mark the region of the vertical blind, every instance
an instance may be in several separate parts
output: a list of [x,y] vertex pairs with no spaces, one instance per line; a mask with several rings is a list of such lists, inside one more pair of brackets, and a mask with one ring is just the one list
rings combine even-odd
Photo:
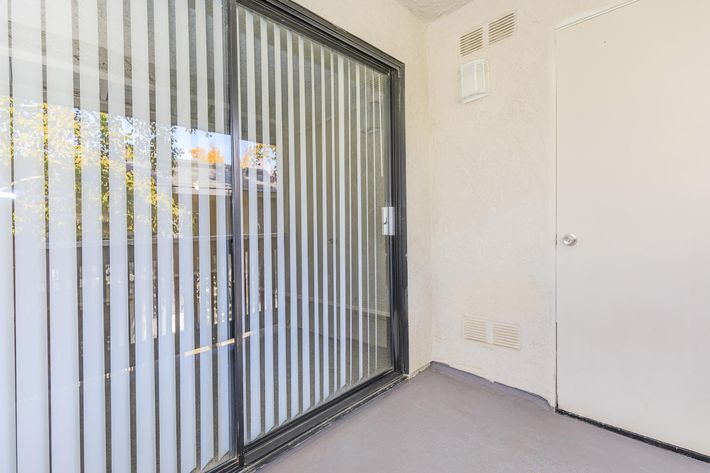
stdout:
[[187,472],[204,470],[231,456],[229,351],[235,348],[229,333],[232,271],[230,266],[232,153],[227,129],[225,16],[223,0],[0,0],[0,377],[0,472]]
[[[389,242],[382,234],[381,209],[390,202],[390,86],[388,74],[249,9],[236,7],[236,44],[227,44],[227,0],[0,0],[0,443],[0,469],[3,473],[68,472],[202,472],[233,458],[239,428],[249,443],[392,368]],[[229,59],[236,62],[239,149],[232,150],[228,114],[227,75]],[[232,268],[232,202],[240,214],[242,268]],[[243,393],[233,392],[236,372],[243,372]],[[234,336],[232,314],[239,314],[244,331]],[[243,429],[231,422],[236,411],[244,414]],[[236,349],[241,350],[242,366],[231,366]],[[233,284],[241,288],[242,300],[232,301]]]
[[248,443],[392,367],[390,336],[389,251],[386,238],[382,235],[381,208],[389,203],[389,77],[384,73],[247,8],[237,8],[238,103],[240,120],[240,156],[243,247],[244,400],[245,438]]

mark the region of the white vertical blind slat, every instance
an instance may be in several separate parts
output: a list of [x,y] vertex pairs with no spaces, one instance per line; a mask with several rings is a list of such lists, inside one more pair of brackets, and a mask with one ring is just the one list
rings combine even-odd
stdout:
[[[273,300],[272,236],[272,211],[271,186],[269,168],[265,168],[263,178],[263,259],[264,303],[264,364],[263,368],[264,382],[264,401],[265,433],[274,427],[274,359]],[[260,74],[261,78],[262,104],[262,142],[269,147],[273,143],[270,125],[270,93],[269,86],[271,74],[269,67],[269,52],[268,29],[269,25],[263,17],[260,21],[261,70]]]
[[331,106],[330,133],[331,144],[329,160],[330,165],[330,183],[331,221],[329,230],[331,245],[332,277],[332,319],[333,323],[332,330],[332,349],[329,362],[333,367],[333,391],[337,391],[339,380],[338,370],[339,366],[338,355],[338,345],[339,331],[338,327],[339,309],[338,302],[339,298],[338,275],[338,237],[336,233],[337,222],[336,218],[338,205],[336,186],[337,178],[336,171],[338,156],[336,117],[336,100],[338,96],[336,90],[338,83],[336,69],[336,55],[331,51],[329,55],[329,63],[331,68],[330,85],[330,102]]
[[[249,278],[249,334],[248,338],[249,350],[249,396],[248,403],[250,407],[251,422],[249,428],[250,438],[259,435],[261,427],[261,386],[260,340],[261,336],[259,328],[260,310],[260,293],[259,248],[258,244],[260,231],[258,221],[257,169],[253,166],[248,167],[248,212],[249,220],[248,224],[249,240],[248,250]],[[256,77],[255,62],[256,45],[254,29],[254,16],[250,13],[246,13],[246,26],[247,114],[247,152],[254,154],[247,159],[256,159],[257,148],[256,127],[257,126],[255,81]]]
[[[226,164],[232,162],[230,153],[224,153],[225,162],[219,161],[216,166],[217,196],[217,218],[216,223],[217,257],[217,287],[218,341],[219,345],[218,358],[218,455],[220,459],[227,454],[230,448],[230,415],[229,382],[230,378],[229,351],[234,347],[228,343],[230,323],[228,285],[228,257],[227,219],[231,219],[227,202],[231,197],[226,191],[227,185]],[[213,5],[214,67],[215,127],[215,131],[219,134],[225,133],[224,60],[224,52],[223,5],[221,0],[214,0]]]
[[212,0],[212,19],[211,23],[213,30],[214,52],[214,91],[215,125],[215,132],[222,134],[229,131],[225,129],[225,69],[227,65],[225,62],[225,47],[224,43],[225,39],[224,17],[223,13],[224,5],[222,0]]
[[[372,158],[376,160],[379,152],[380,160],[380,172],[379,176],[375,175],[373,182],[382,182],[382,177],[383,170],[382,168],[381,149],[377,146],[382,144],[382,132],[381,123],[382,125],[381,114],[378,122],[376,112],[375,103],[379,109],[381,102],[381,98],[379,86],[380,82],[380,78],[376,77],[377,88],[375,85],[375,79],[373,79],[373,95],[372,108],[373,124],[375,131],[373,135],[375,150]],[[379,365],[378,361],[379,355],[379,339],[377,335],[379,322],[380,307],[377,301],[377,294],[380,284],[381,277],[377,268],[378,256],[380,253],[379,243],[375,248],[375,256],[374,260],[375,266],[375,301],[374,316],[375,332],[373,341],[375,354],[374,370],[379,370]],[[382,235],[376,233],[375,243],[382,242]],[[385,206],[385,201],[375,202],[375,208]],[[373,169],[377,172],[376,161]]]
[[152,210],[152,168],[150,152],[151,147],[149,74],[148,13],[145,0],[131,0],[130,6],[131,38],[131,83],[133,112],[132,123],[133,140],[134,212],[135,318],[135,349],[136,417],[140,423],[140,428],[136,429],[136,465],[138,473],[153,471],[155,467],[155,405],[153,351],[154,336],[153,331]]
[[49,239],[50,321],[51,414],[52,468],[58,471],[76,471],[80,468],[79,389],[79,359],[77,288],[75,171],[74,152],[74,135],[71,131],[74,125],[73,96],[73,73],[71,4],[69,0],[58,0],[46,4],[46,65],[47,117],[46,121],[47,145],[47,180],[49,215],[48,221]]
[[[49,425],[47,324],[45,211],[43,129],[43,104],[41,21],[40,0],[29,0],[21,4],[13,3],[12,14],[12,79],[15,119],[13,123],[15,202],[15,260],[23,263],[15,267],[15,291],[16,313],[23,316],[16,318],[16,379],[17,465],[18,471],[49,471]],[[21,53],[15,54],[15,45],[22,45]]]
[[188,4],[187,0],[176,0],[176,46],[177,128],[175,132],[179,145],[176,167],[177,171],[179,226],[179,240],[178,244],[180,297],[179,348],[180,380],[179,394],[180,398],[181,472],[186,473],[192,471],[196,465],[196,419],[195,364],[194,354],[195,344],[194,321],[195,323],[194,302],[195,294],[193,228],[192,193],[194,185],[192,163],[189,147],[190,143],[189,131],[191,126],[190,72]]
[[79,55],[81,59],[79,71],[81,118],[81,220],[83,336],[83,420],[84,462],[86,471],[103,472],[106,468],[105,382],[104,353],[104,271],[101,184],[100,135],[99,61],[98,56],[97,2],[93,0],[78,0]]
[[160,429],[159,433],[160,445],[159,454],[161,469],[167,471],[178,471],[176,456],[177,442],[177,428],[175,394],[175,349],[176,315],[179,308],[179,301],[174,300],[174,277],[175,271],[173,259],[173,206],[172,196],[173,190],[171,138],[170,81],[170,64],[168,55],[159,52],[169,51],[169,10],[168,0],[154,0],[155,73],[156,164],[157,227],[158,315],[159,376],[160,396],[159,409]]
[[199,356],[200,370],[200,418],[201,465],[202,469],[212,460],[214,453],[213,417],[212,350],[212,339],[213,305],[211,240],[212,235],[210,205],[210,178],[211,168],[205,155],[209,149],[209,142],[203,131],[208,130],[208,106],[207,47],[206,14],[204,1],[195,1],[196,68],[197,94],[195,98],[197,106],[197,127],[200,131],[192,136],[197,139],[197,149],[201,151],[196,154],[198,170],[198,185],[199,277],[200,304],[199,309],[199,332],[201,352]]
[[296,274],[297,267],[296,250],[296,233],[294,229],[296,218],[295,168],[296,164],[295,135],[294,77],[293,46],[294,37],[291,31],[287,31],[287,64],[289,148],[288,164],[289,202],[289,264],[290,272],[289,276],[290,314],[290,357],[291,375],[290,379],[291,397],[291,418],[295,417],[299,411],[299,387],[298,342],[298,290]]
[[[372,332],[372,299],[371,295],[372,281],[370,280],[371,272],[370,263],[372,254],[370,251],[372,244],[370,240],[372,234],[370,231],[370,214],[376,215],[376,211],[370,208],[370,147],[371,143],[370,134],[370,130],[372,123],[370,116],[368,104],[371,97],[370,93],[370,71],[365,67],[365,102],[363,106],[365,114],[365,207],[365,224],[366,238],[365,242],[367,247],[365,251],[367,278],[367,375],[370,375],[372,368],[372,340],[371,336]],[[373,231],[376,231],[374,218],[372,224]]]
[[362,221],[363,217],[362,200],[362,179],[361,138],[362,134],[361,111],[362,107],[360,65],[356,65],[356,129],[357,133],[356,142],[357,176],[357,241],[358,295],[357,299],[358,303],[358,379],[363,379],[363,242]]
[[313,252],[311,256],[313,277],[313,322],[314,364],[313,368],[314,378],[313,389],[315,403],[319,404],[321,395],[320,382],[320,302],[321,298],[320,293],[318,269],[319,269],[318,232],[318,178],[318,168],[321,157],[318,153],[316,138],[317,133],[316,88],[315,50],[313,42],[310,42],[310,86],[311,108],[311,168],[309,173],[312,177],[312,199],[311,203],[312,215],[312,228],[311,236]]
[[[0,302],[0,379],[4,380],[0,387],[0,471],[14,473],[16,464],[15,459],[16,446],[15,437],[15,386],[14,299],[13,268],[14,264],[13,245],[13,230],[12,217],[14,197],[14,187],[12,183],[12,156],[10,152],[11,141],[9,64],[6,60],[0,62]],[[0,21],[0,54],[9,56],[8,33],[8,21]],[[0,0],[0,11],[3,17],[8,8],[8,0]]]
[[189,5],[187,0],[175,0],[176,62],[177,127],[176,133],[180,148],[177,156],[179,231],[178,253],[179,257],[180,309],[179,342],[180,385],[179,389],[180,403],[181,462],[180,471],[184,473],[191,472],[197,464],[196,451],[197,440],[196,423],[195,364],[194,352],[195,347],[195,280],[194,275],[198,268],[194,268],[194,247],[192,197],[194,189],[192,160],[189,147],[192,142],[188,132],[191,128],[190,59],[189,28]]
[[281,28],[274,24],[274,44],[275,58],[274,62],[275,90],[275,110],[277,166],[277,258],[278,329],[278,415],[279,425],[287,420],[287,398],[286,345],[286,314],[285,251],[284,181],[286,177],[284,173],[284,168],[283,111],[282,77],[281,36]]
[[[371,363],[371,368],[374,373],[377,369],[377,354],[376,335],[378,304],[377,300],[378,282],[378,272],[377,263],[378,253],[377,244],[380,232],[378,226],[378,217],[377,212],[373,212],[373,227],[372,246],[373,244],[372,263],[373,268],[372,279],[372,294],[373,302],[370,315],[371,321],[371,332],[369,340],[372,360]],[[378,198],[378,189],[376,153],[376,137],[375,103],[376,98],[375,83],[375,75],[371,70],[370,81],[367,83],[370,90],[370,99],[368,102],[368,113],[370,117],[371,136],[368,151],[368,157],[372,162],[372,204],[375,209],[380,205]]]
[[329,150],[327,146],[327,135],[328,121],[326,111],[326,58],[325,47],[320,47],[320,58],[321,68],[320,72],[321,94],[321,108],[320,112],[321,126],[321,147],[322,153],[321,160],[322,166],[321,175],[322,217],[321,228],[322,250],[322,264],[321,271],[323,294],[323,304],[324,312],[322,316],[323,321],[322,332],[322,356],[323,372],[322,395],[323,399],[328,398],[330,390],[329,333],[329,317],[332,312],[329,305],[329,271],[328,250],[329,246],[328,237],[328,162]]
[[339,236],[338,240],[339,252],[339,280],[340,286],[339,303],[340,315],[339,324],[340,332],[339,336],[340,350],[340,380],[339,387],[344,388],[346,381],[346,313],[347,309],[345,271],[346,271],[345,256],[345,145],[345,115],[347,111],[345,107],[345,60],[343,56],[337,54],[338,62],[338,126],[339,138],[338,161],[339,168],[338,185],[339,193],[338,197],[339,209]]
[[345,198],[347,210],[347,220],[345,224],[346,231],[347,251],[347,263],[345,263],[347,278],[347,287],[346,291],[347,297],[345,304],[347,308],[347,338],[348,342],[346,362],[348,371],[347,380],[348,385],[353,383],[353,366],[355,363],[353,355],[353,234],[353,169],[352,165],[353,161],[353,90],[352,86],[353,80],[353,62],[349,57],[347,60],[347,73],[346,82],[347,90],[345,107],[348,113],[346,121],[347,137],[347,165],[345,177],[345,181],[347,184],[347,189],[345,193]]
[[[239,238],[240,248],[244,249],[244,234],[246,227],[244,207],[244,194],[245,190],[241,164],[242,143],[245,137],[243,133],[243,121],[241,118],[238,125],[242,128],[238,131],[240,142],[239,149],[233,151],[237,158],[232,171],[236,174],[235,181],[238,187],[232,192],[238,192],[239,197],[238,201],[241,206],[239,210],[239,235],[234,231],[234,238]],[[246,14],[242,11],[237,11],[236,34],[238,44],[234,46],[236,50],[236,57],[238,70],[237,77],[237,88],[240,92],[237,96],[235,105],[241,114],[245,105],[240,94],[242,89],[247,85],[242,79],[245,56],[242,51],[242,47],[246,47],[246,40],[242,37],[246,35],[245,29],[242,25],[242,19]],[[239,258],[240,267],[235,269],[234,283],[240,285],[241,300],[234,303],[239,305],[241,310],[237,315],[240,319],[243,332],[246,330],[246,324],[248,317],[248,309],[247,305],[248,295],[246,272],[248,265],[245,255]],[[248,382],[246,369],[242,369],[242,379],[241,406],[244,417],[244,425],[240,426],[244,429],[246,439],[247,399],[247,392]],[[246,333],[237,335],[238,348],[241,352],[244,367],[246,363],[247,352]]]
[[[125,117],[125,71],[124,30],[122,22],[107,21],[108,80],[109,189],[110,237],[110,348],[111,371],[110,375],[111,415],[111,449],[112,471],[128,471],[131,462],[130,441],[129,331],[128,256],[127,200],[126,133],[128,127]],[[123,8],[121,2],[108,1],[107,6],[107,18],[123,17]]]
[[301,369],[302,407],[305,412],[310,406],[310,391],[311,387],[310,372],[310,325],[309,321],[310,307],[309,268],[308,233],[308,182],[307,177],[309,172],[308,161],[306,132],[307,128],[306,117],[306,95],[305,78],[304,39],[299,34],[298,41],[298,55],[299,61],[298,65],[299,85],[299,137],[300,151],[299,156],[300,178],[300,208],[301,265],[300,270],[301,285],[300,289],[301,309],[301,342],[302,346],[301,363]]

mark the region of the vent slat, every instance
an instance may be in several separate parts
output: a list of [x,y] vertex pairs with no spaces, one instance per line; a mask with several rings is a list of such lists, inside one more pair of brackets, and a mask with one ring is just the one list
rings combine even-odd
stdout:
[[461,36],[459,40],[459,47],[461,56],[465,56],[483,48],[483,29],[484,28],[480,27]]
[[488,24],[488,41],[490,45],[512,36],[515,30],[516,24],[516,15],[514,11]]
[[494,322],[492,327],[493,337],[493,345],[519,350],[521,345],[520,340],[520,325],[500,322]]

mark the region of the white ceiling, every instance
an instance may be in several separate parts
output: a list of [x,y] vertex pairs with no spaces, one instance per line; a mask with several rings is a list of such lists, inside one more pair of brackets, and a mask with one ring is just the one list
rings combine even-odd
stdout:
[[461,6],[469,2],[471,0],[400,0],[398,1],[411,10],[415,15],[424,20],[429,21],[434,19],[456,9]]

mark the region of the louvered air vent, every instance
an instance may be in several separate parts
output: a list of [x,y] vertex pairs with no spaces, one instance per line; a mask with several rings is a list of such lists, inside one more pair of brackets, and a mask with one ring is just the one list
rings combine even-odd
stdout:
[[516,15],[514,11],[500,18],[489,23],[488,28],[488,43],[493,44],[513,35],[516,25]]
[[514,324],[499,322],[493,322],[493,345],[519,350],[520,348],[520,328],[518,325]]
[[485,320],[472,318],[464,318],[464,338],[470,340],[484,343],[488,343],[489,322]]
[[459,44],[460,52],[460,56],[465,56],[483,48],[483,29],[484,28],[480,27],[461,36]]
[[464,317],[464,338],[473,341],[485,344],[518,350],[521,348],[521,341],[520,326],[516,324],[486,320],[484,319]]

